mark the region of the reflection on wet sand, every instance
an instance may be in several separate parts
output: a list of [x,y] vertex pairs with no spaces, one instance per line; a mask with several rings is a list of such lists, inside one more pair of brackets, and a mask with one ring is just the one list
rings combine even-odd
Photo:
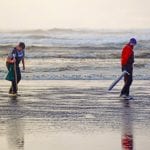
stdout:
[[8,145],[9,149],[14,150],[23,150],[24,148],[24,136],[23,119],[22,121],[18,113],[20,111],[20,107],[17,100],[17,97],[13,97],[10,99],[10,103],[9,103],[12,110],[11,109],[12,114],[11,114],[9,119],[7,123],[7,129],[8,135],[7,133],[8,139]]
[[133,142],[133,131],[132,118],[133,120],[132,115],[132,111],[130,105],[130,101],[125,100],[123,103],[123,108],[122,123],[122,149],[125,150],[133,150],[134,145],[133,144],[134,140]]
[[[119,84],[117,90],[111,93],[103,93],[111,83],[111,81],[35,81],[22,81],[19,88],[21,96],[10,100],[10,96],[6,93],[9,88],[9,84],[5,81],[1,81],[2,86],[1,90],[0,99],[0,142],[1,140],[0,150],[51,150],[94,150],[119,150],[133,150],[136,146],[136,150],[149,150],[150,145],[149,141],[150,137],[149,133],[150,131],[150,89],[150,81],[135,81],[133,88],[133,95],[135,95],[135,100],[125,104],[118,96],[118,92],[120,88]],[[140,90],[144,88],[144,92]],[[133,130],[133,123],[134,125],[134,133]],[[121,145],[121,138],[123,143]],[[121,137],[121,133],[122,131],[122,138]]]

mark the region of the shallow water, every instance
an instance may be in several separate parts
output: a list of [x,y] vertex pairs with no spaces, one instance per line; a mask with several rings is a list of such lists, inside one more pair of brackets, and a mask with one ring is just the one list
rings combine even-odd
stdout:
[[1,85],[0,92],[1,90],[0,105],[0,139],[1,143],[0,148],[2,150],[34,150],[32,149],[40,150],[42,149],[47,150],[51,149],[56,150],[93,150],[93,147],[95,150],[124,149],[134,150],[149,149],[150,147],[150,114],[150,80],[141,81],[135,81],[132,88],[132,93],[134,96],[135,100],[129,101],[123,101],[118,98],[119,92],[122,85],[121,81],[116,88],[111,93],[107,93],[107,89],[111,82],[106,80],[100,81],[55,81],[22,81],[20,85],[20,94],[22,95],[15,98],[9,97],[7,93],[9,86],[9,82],[4,81],[0,81]]
[[[26,59],[26,69],[25,73],[23,70],[22,75],[22,79],[25,80],[113,80],[118,76],[121,74],[120,61],[120,59],[113,59],[115,58],[109,59],[90,59],[82,58],[84,59],[64,58],[42,58],[44,59],[38,58],[29,58],[31,59]],[[136,63],[134,67],[134,79],[141,80],[149,80],[150,78],[150,59],[142,58],[144,59],[139,58],[141,59],[136,59]],[[5,64],[5,58],[0,58],[0,69],[1,67],[0,74],[0,79],[5,79],[7,72],[7,70]],[[21,68],[22,70],[22,66],[20,64]],[[103,52],[98,52],[101,53]]]

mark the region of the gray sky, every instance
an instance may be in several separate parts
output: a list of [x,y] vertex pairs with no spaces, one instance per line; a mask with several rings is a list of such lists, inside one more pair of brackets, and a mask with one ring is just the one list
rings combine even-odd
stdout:
[[102,29],[106,28],[113,29],[129,29],[134,28],[132,29],[143,28],[150,28],[150,0],[0,0],[0,15],[1,21],[0,26],[0,30],[4,29],[6,30],[39,29],[62,28],[81,28]]

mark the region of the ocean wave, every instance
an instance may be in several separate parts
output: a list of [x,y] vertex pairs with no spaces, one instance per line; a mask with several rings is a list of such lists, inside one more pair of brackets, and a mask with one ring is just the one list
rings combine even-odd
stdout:
[[26,43],[28,49],[38,50],[42,51],[44,49],[50,49],[54,48],[59,49],[76,50],[74,49],[83,50],[117,50],[122,49],[123,45],[127,43],[130,38],[133,37],[137,38],[138,42],[138,44],[136,47],[137,50],[148,50],[150,46],[150,30],[125,31],[120,31],[98,30],[83,30],[75,29],[77,30],[69,29],[59,29],[55,28],[57,29],[45,30],[23,31],[3,33],[0,33],[0,50],[6,49],[10,49],[15,46],[18,42],[22,41]]
[[[60,49],[58,48],[67,49],[83,49],[90,50],[88,49],[92,50],[90,49],[97,50],[112,50],[120,48],[122,45],[123,44],[116,44],[118,45],[114,44],[110,45],[111,44],[107,45],[102,45],[98,46],[90,45],[92,46],[88,45],[54,45],[56,44],[52,45],[44,45],[38,44],[34,44],[32,45],[27,45],[27,47],[25,48],[30,49],[42,49],[40,50],[44,49],[48,49],[55,48]],[[9,49],[15,46],[15,44],[0,44],[0,49]]]
[[[41,51],[45,49],[53,49],[53,48],[57,49],[76,50],[76,49],[81,50],[121,50],[124,44],[125,43],[119,43],[117,44],[111,43],[107,44],[102,44],[98,46],[96,45],[69,45],[65,44],[67,45],[62,44],[62,45],[60,44],[56,45],[58,44],[44,45],[38,44],[28,45],[27,44],[26,49],[33,50],[41,50]],[[142,42],[144,43],[140,43],[136,48],[136,50],[149,50],[150,44],[147,42]],[[7,50],[11,49],[16,46],[14,45],[16,44],[0,44],[0,50],[5,50],[3,49]]]

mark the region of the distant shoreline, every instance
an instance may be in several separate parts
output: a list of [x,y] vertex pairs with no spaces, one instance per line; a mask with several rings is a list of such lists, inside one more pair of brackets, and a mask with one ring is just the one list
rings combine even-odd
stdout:
[[44,29],[40,29],[36,28],[38,29],[21,29],[23,30],[19,29],[20,30],[14,29],[0,29],[0,33],[9,33],[13,32],[11,33],[15,32],[19,33],[19,32],[23,33],[28,32],[40,32],[55,31],[61,31],[59,32],[63,31],[78,32],[84,31],[87,32],[85,31],[91,32],[89,31],[94,32],[95,30],[95,32],[99,31],[100,32],[118,32],[122,31],[124,32],[133,31],[131,32],[140,31],[150,31],[150,28],[136,28],[138,29],[134,28],[128,29],[124,28],[120,29],[113,29],[105,28],[101,29],[99,28],[95,29],[89,28],[56,28]]

